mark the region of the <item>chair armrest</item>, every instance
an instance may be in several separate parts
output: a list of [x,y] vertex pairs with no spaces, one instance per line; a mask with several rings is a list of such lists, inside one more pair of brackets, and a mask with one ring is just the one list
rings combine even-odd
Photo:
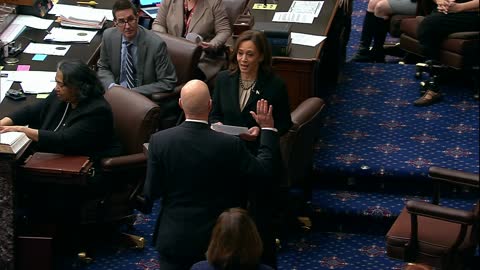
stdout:
[[291,114],[291,120],[292,118],[293,125],[291,129],[296,130],[302,126],[303,124],[307,123],[317,115],[321,111],[325,104],[321,98],[315,97],[310,97],[302,102]]
[[143,153],[136,153],[136,154],[107,158],[102,159],[101,162],[102,169],[105,171],[120,170],[127,170],[135,168],[146,167],[146,163],[147,159],[146,155]]
[[453,33],[448,36],[448,39],[457,39],[474,40],[478,40],[479,38],[479,32],[477,31],[473,31],[471,32],[459,32]]
[[471,225],[474,221],[474,217],[473,212],[469,211],[462,210],[444,207],[420,201],[411,200],[407,202],[406,207],[409,213],[411,214],[433,218],[454,223],[467,225]]
[[443,168],[433,166],[429,168],[429,177],[439,182],[444,182],[479,188],[479,176],[478,174]]
[[181,88],[183,85],[175,87],[175,89],[171,92],[167,92],[153,93],[151,96],[152,101],[156,103],[156,104],[160,104],[164,102],[168,101],[172,99],[178,99],[179,95],[180,97],[180,92]]

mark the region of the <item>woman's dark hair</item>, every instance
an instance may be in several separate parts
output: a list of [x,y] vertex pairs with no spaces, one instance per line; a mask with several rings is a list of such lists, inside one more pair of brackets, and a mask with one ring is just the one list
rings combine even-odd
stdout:
[[239,48],[240,44],[245,41],[252,41],[261,55],[263,55],[263,60],[260,64],[260,69],[267,74],[272,72],[272,55],[270,45],[267,40],[265,36],[262,32],[254,30],[248,30],[239,35],[235,43],[233,51],[230,57],[230,65],[229,69],[232,74],[238,71],[238,66],[237,55]]
[[116,12],[120,10],[123,10],[132,9],[133,12],[136,16],[138,12],[138,11],[135,5],[129,0],[117,0],[114,4],[112,8],[112,13],[115,20],[116,20]]
[[58,63],[57,68],[63,75],[63,84],[68,87],[77,90],[77,97],[79,102],[83,100],[92,97],[101,96],[106,92],[102,84],[98,78],[95,71],[89,68],[85,63],[80,60],[64,60]]
[[211,240],[207,252],[207,259],[209,263],[217,269],[228,270],[250,270],[257,269],[263,249],[262,241],[255,225],[253,221],[245,210],[238,208],[231,208],[222,213],[218,218],[212,233]]

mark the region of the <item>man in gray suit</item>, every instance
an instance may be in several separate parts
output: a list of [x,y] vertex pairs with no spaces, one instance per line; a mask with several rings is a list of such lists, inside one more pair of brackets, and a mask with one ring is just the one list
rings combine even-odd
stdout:
[[144,95],[149,96],[153,93],[172,91],[177,81],[175,68],[170,59],[165,42],[156,34],[138,25],[138,13],[136,7],[128,0],[119,0],[114,3],[112,11],[114,18],[115,27],[104,30],[101,48],[100,58],[97,64],[98,68],[98,75],[105,88],[108,89],[115,85],[120,85],[131,89]]
[[248,191],[263,185],[272,178],[273,170],[273,159],[279,155],[278,136],[272,116],[272,106],[264,99],[257,101],[256,112],[250,112],[261,128],[260,145],[257,156],[253,156],[238,137],[217,132],[211,129],[207,121],[212,105],[208,88],[203,81],[194,80],[187,83],[182,89],[179,103],[187,119],[181,125],[155,133],[150,140],[148,158],[147,175],[143,192],[150,202],[161,197],[162,203],[153,238],[154,243],[159,253],[161,270],[181,270],[188,269],[196,262],[204,260],[212,229],[219,214],[228,208],[245,205]]

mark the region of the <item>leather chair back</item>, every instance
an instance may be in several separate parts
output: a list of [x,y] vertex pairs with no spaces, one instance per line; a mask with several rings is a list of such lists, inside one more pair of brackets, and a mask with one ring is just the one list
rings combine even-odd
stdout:
[[317,133],[318,124],[320,113],[325,104],[323,100],[317,97],[311,97],[302,102],[291,114],[293,125],[289,131],[280,138],[280,148],[283,164],[287,171],[287,185],[290,187],[296,185],[301,185],[310,171],[311,173],[313,162],[313,152],[314,143]]
[[225,8],[230,22],[230,25],[233,29],[233,26],[238,16],[243,13],[245,9],[248,2],[247,0],[222,0],[223,4]]
[[196,44],[183,38],[181,38],[171,35],[163,33],[157,33],[165,42],[167,45],[167,50],[172,62],[175,66],[177,78],[177,86],[181,86],[190,80],[194,77],[194,71],[198,64],[202,51],[200,47]]
[[117,86],[112,88],[105,93],[105,97],[111,106],[113,114],[116,134],[125,152],[128,154],[142,153],[143,150],[142,145],[149,140],[151,134],[157,130],[160,111],[160,107],[144,96],[135,92],[119,86]]

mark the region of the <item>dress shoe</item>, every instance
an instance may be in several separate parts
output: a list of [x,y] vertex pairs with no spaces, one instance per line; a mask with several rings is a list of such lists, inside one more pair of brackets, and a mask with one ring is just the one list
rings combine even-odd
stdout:
[[363,62],[361,63],[370,62],[374,62],[373,56],[369,48],[360,48],[352,58],[351,61],[354,62]]
[[415,101],[414,100],[414,105],[417,106],[427,106],[432,104],[440,100],[441,98],[442,97],[440,93],[435,92],[431,90],[427,90],[424,95]]

